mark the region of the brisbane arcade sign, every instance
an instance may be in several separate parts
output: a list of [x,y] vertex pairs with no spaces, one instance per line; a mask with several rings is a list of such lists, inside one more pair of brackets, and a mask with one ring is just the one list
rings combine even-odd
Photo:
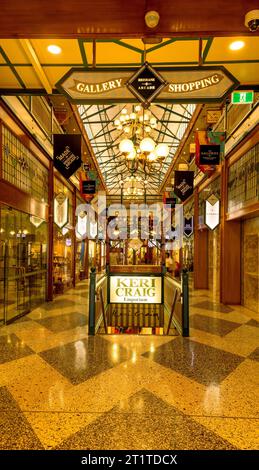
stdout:
[[208,66],[194,67],[154,68],[147,62],[137,69],[127,68],[101,68],[95,69],[71,68],[56,85],[60,93],[65,94],[72,103],[105,103],[136,102],[136,98],[142,103],[143,107],[148,107],[152,101],[159,102],[193,102],[217,102],[222,100],[240,84],[233,75],[223,66],[213,67]]

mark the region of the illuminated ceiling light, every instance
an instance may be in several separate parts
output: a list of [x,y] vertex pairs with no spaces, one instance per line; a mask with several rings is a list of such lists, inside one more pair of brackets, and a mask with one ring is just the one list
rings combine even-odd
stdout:
[[133,147],[133,150],[128,154],[127,155],[127,160],[134,160],[136,156],[136,151]]
[[128,139],[124,139],[120,142],[119,147],[119,149],[121,153],[129,153],[133,151],[134,147],[134,145],[132,141]]
[[243,48],[245,44],[245,42],[240,40],[232,42],[229,46],[229,49],[235,51]]
[[160,158],[165,158],[167,157],[169,153],[169,149],[167,144],[161,143],[156,146],[155,151],[156,155]]
[[149,138],[144,138],[140,143],[140,150],[145,153],[149,153],[154,151],[155,147],[155,143],[152,138],[147,137]]
[[142,108],[141,107],[140,105],[136,105],[135,107],[135,111],[138,112],[140,112]]
[[157,157],[157,155],[153,152],[152,152],[148,154],[147,157],[147,161],[152,162],[156,161]]
[[117,118],[114,122],[115,127],[116,126],[119,126],[120,124],[120,120],[118,119]]
[[146,25],[150,28],[154,28],[158,25],[160,18],[159,13],[156,11],[148,11],[145,15],[145,21]]
[[26,235],[29,233],[28,230],[24,229],[26,230],[23,230],[23,234]]
[[56,55],[60,54],[62,50],[61,47],[60,47],[56,45],[49,45],[47,48],[47,49],[51,54],[55,54]]
[[15,231],[11,230],[13,231],[10,231],[10,235],[12,236],[15,235]]
[[123,109],[122,109],[121,113],[123,114],[127,114],[127,109],[125,108]]

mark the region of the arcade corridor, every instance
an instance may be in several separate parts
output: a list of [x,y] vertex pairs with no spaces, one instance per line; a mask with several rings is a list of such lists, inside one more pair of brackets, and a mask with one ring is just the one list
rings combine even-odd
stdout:
[[191,335],[189,339],[178,336],[160,337],[156,336],[108,335],[87,336],[87,321],[85,305],[88,293],[87,282],[83,281],[64,295],[60,296],[51,303],[44,304],[19,321],[0,329],[1,361],[0,370],[1,428],[2,432],[1,449],[227,449],[253,449],[258,447],[258,418],[254,407],[258,400],[258,324],[256,314],[240,306],[228,307],[212,301],[207,291],[194,291],[191,296]]

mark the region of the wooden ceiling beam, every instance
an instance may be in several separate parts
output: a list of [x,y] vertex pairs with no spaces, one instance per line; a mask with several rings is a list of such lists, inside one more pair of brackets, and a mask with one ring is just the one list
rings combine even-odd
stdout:
[[47,93],[48,94],[52,94],[52,87],[42,67],[38,57],[29,39],[20,39],[19,41],[29,61],[30,61],[37,76]]
[[[126,2],[119,0],[95,0],[94,2],[82,0],[71,0],[67,3],[62,0],[34,0],[26,3],[19,0],[1,0],[0,32],[2,38],[121,38],[129,38],[154,36],[167,38],[174,37],[195,37],[239,35],[252,35],[244,24],[246,13],[251,10],[258,9],[258,0],[219,0],[215,1],[199,0],[199,9],[193,0],[137,0]],[[146,26],[144,18],[147,10],[155,10],[159,12],[160,20],[157,28],[151,29]],[[259,35],[257,30],[253,35]]]

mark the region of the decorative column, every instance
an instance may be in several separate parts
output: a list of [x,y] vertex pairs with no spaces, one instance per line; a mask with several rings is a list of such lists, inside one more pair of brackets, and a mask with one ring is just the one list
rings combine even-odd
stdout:
[[49,162],[48,186],[48,258],[47,281],[47,292],[46,301],[53,301],[53,238],[54,234],[53,227],[53,209],[54,187],[54,178],[53,165],[53,161]]
[[72,237],[72,286],[75,287],[76,283],[76,237],[75,233],[76,219],[76,214],[75,216],[76,208],[76,188],[74,188],[72,195],[72,224],[73,228],[72,233],[71,239]]

